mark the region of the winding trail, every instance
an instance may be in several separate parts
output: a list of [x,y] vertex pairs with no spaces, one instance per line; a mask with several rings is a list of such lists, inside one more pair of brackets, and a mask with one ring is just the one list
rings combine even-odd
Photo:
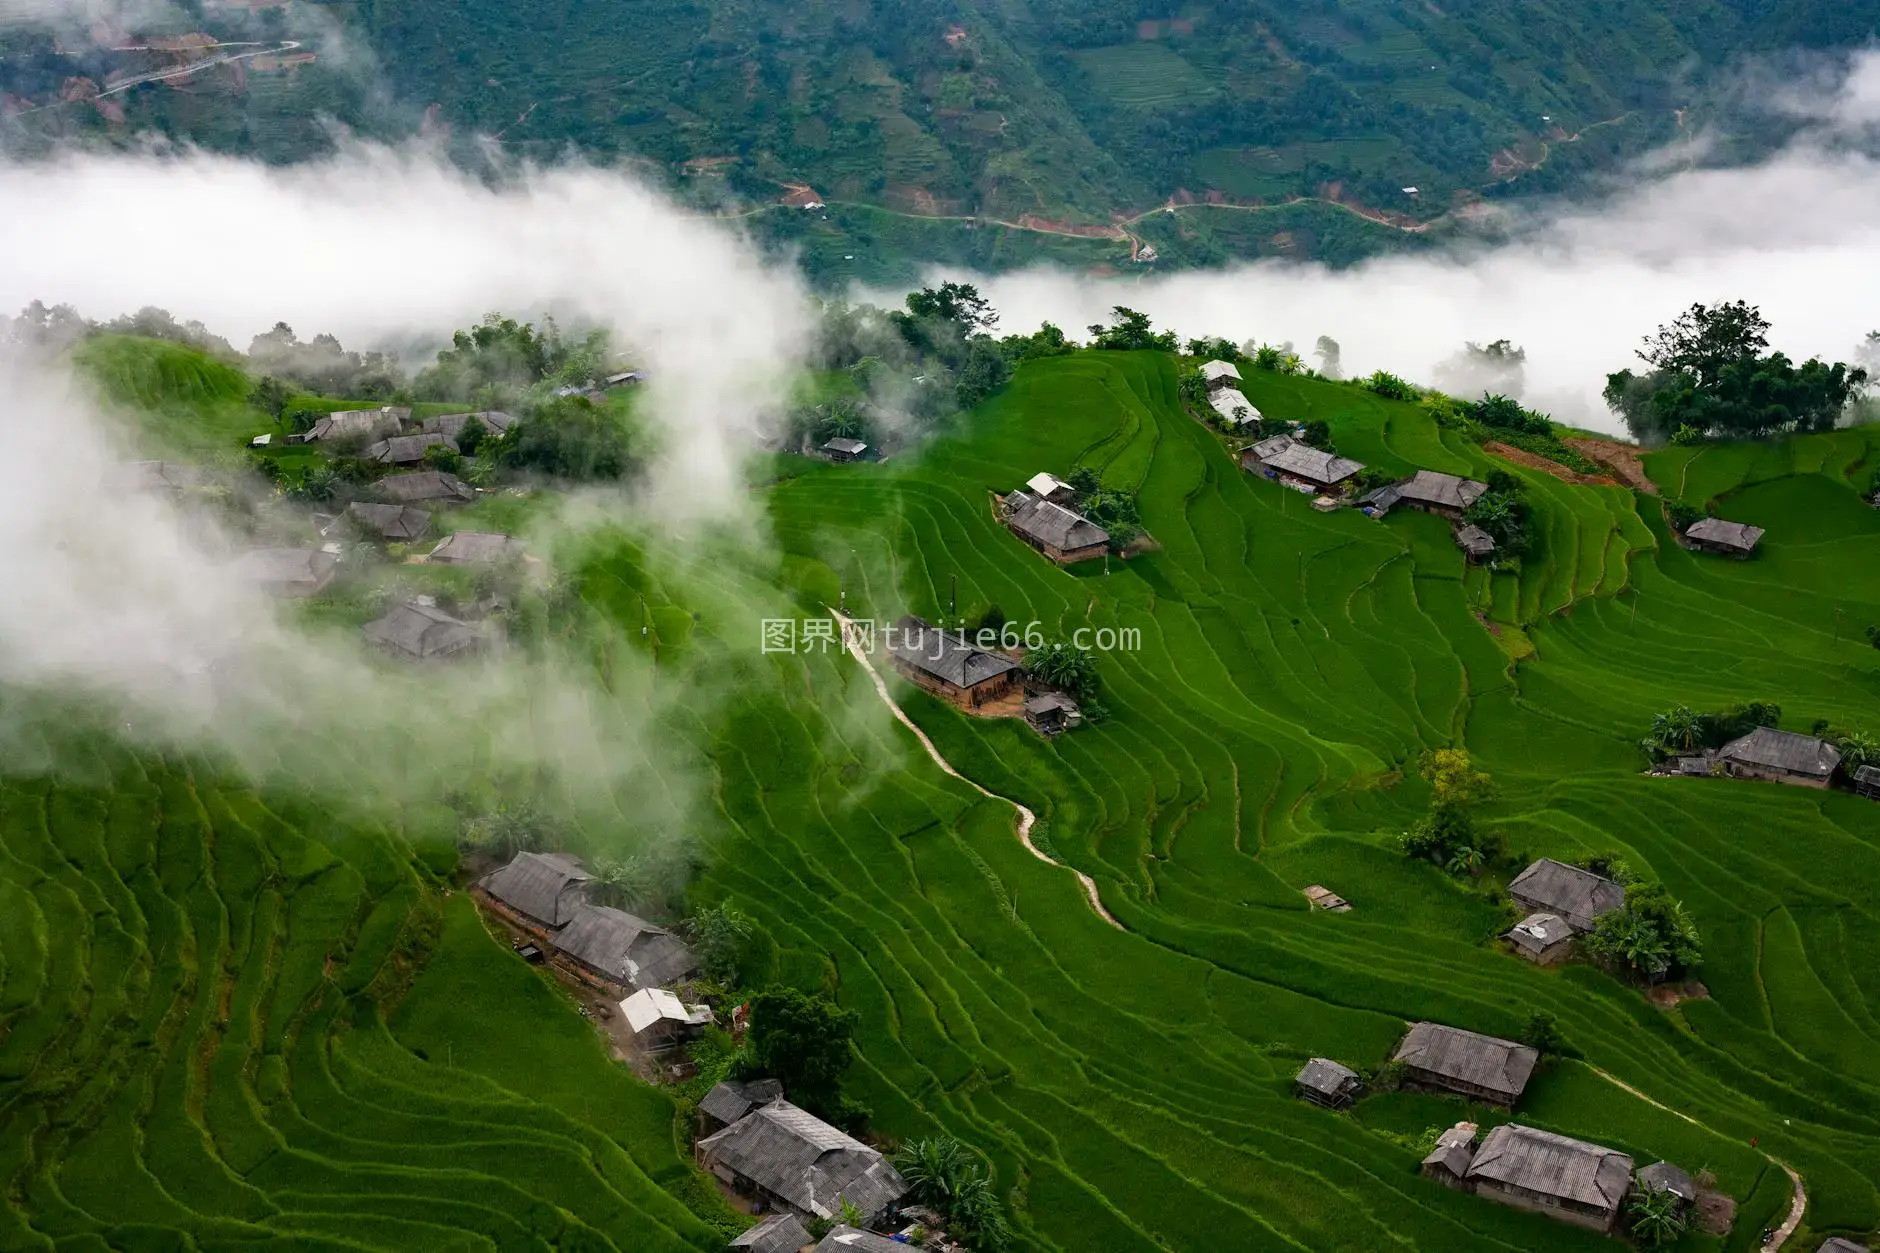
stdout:
[[[24,116],[47,110],[117,95],[144,84],[186,78],[211,68],[264,56],[290,52],[303,46],[299,40],[281,40],[270,42],[235,42],[207,44],[202,48],[247,48],[253,51],[222,54],[128,77],[99,91],[94,95],[71,100],[58,99],[27,109],[19,110],[16,116]],[[156,50],[142,44],[110,49],[114,51],[139,51]]]
[[897,720],[913,733],[935,764],[946,774],[960,780],[985,797],[1011,804],[1017,812],[1016,832],[1021,843],[1033,856],[1049,865],[1072,870],[1082,885],[1092,908],[1105,922],[1119,930],[1127,930],[1103,905],[1096,883],[1090,876],[1054,859],[1036,846],[1030,838],[1036,815],[1029,808],[1013,799],[995,794],[958,771],[944,757],[926,734],[917,726],[892,697],[884,680],[858,642],[857,633],[849,631],[851,620],[835,610],[829,608],[828,613],[836,620],[846,649],[863,667],[869,676],[880,698]]
[[[1790,1178],[1793,1189],[1791,1204],[1787,1215],[1782,1223],[1759,1248],[1762,1253],[1776,1253],[1799,1227],[1807,1208],[1807,1197],[1802,1178],[1791,1166],[1765,1151],[1758,1149],[1767,1160],[1780,1167]],[[1625,1092],[1664,1112],[1669,1113],[1713,1135],[1720,1134],[1686,1113],[1663,1104],[1642,1091],[1598,1067],[1585,1063],[1589,1070]]]

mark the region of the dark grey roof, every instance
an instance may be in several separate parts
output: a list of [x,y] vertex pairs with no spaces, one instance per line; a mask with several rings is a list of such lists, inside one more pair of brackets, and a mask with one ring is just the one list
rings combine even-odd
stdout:
[[960,688],[968,688],[1016,669],[1019,663],[1000,654],[985,651],[972,647],[961,632],[943,630],[911,615],[896,622],[890,644],[891,654],[906,664],[944,682]]
[[1497,548],[1493,537],[1479,527],[1467,523],[1456,531],[1456,539],[1459,546],[1469,555],[1478,557],[1490,555]]
[[414,602],[404,602],[383,617],[365,625],[362,630],[367,641],[400,656],[415,660],[440,660],[462,656],[479,651],[484,643],[484,637],[478,628],[455,618],[434,607]]
[[407,505],[354,502],[347,507],[347,517],[359,526],[388,540],[405,541],[420,538],[429,527],[430,515],[426,511]]
[[1846,1238],[1837,1236],[1826,1239],[1819,1247],[1818,1253],[1869,1253],[1869,1247]]
[[1419,470],[1410,478],[1395,485],[1399,497],[1404,500],[1459,509],[1467,507],[1488,491],[1487,484],[1449,474],[1427,470]]
[[1359,498],[1359,504],[1372,506],[1380,510],[1387,510],[1400,502],[1401,495],[1396,484],[1389,484],[1372,490]]
[[[813,1239],[795,1215],[787,1212],[777,1212],[733,1238],[728,1247],[754,1253],[797,1253]],[[907,1246],[899,1246],[903,1252]]]
[[863,441],[842,437],[828,439],[822,446],[824,450],[852,454],[858,454],[866,450],[867,444]]
[[1697,1188],[1691,1176],[1681,1168],[1667,1161],[1661,1160],[1637,1171],[1637,1180],[1641,1188],[1651,1191],[1669,1191],[1686,1202],[1694,1202],[1697,1197]]
[[1357,1073],[1348,1067],[1329,1059],[1315,1057],[1309,1060],[1295,1078],[1296,1084],[1330,1096],[1343,1096],[1361,1081]]
[[307,594],[317,590],[330,575],[338,560],[336,556],[316,548],[255,548],[238,555],[234,569],[242,579],[279,594]]
[[1598,915],[1623,906],[1626,891],[1622,885],[1580,868],[1543,858],[1529,865],[1509,885],[1510,895],[1527,908],[1557,914],[1578,931],[1591,930]]
[[712,1163],[719,1164],[783,1200],[800,1213],[829,1219],[838,1213],[845,1198],[865,1215],[873,1216],[894,1203],[907,1191],[907,1184],[880,1153],[780,1098],[758,1109],[731,1126],[698,1142],[698,1150]]
[[519,541],[505,534],[468,531],[457,531],[448,536],[431,551],[428,560],[445,564],[490,564],[511,556],[521,555],[524,545]]
[[335,412],[321,416],[307,434],[308,441],[355,435],[378,435],[397,430],[410,416],[411,410],[407,407],[386,406],[379,409]]
[[1623,1203],[1632,1182],[1633,1159],[1615,1150],[1517,1124],[1505,1124],[1490,1130],[1474,1157],[1466,1176],[1470,1180],[1486,1179],[1544,1195],[1569,1200],[1604,1211],[1614,1211]]
[[376,486],[380,494],[390,501],[397,503],[417,503],[426,501],[451,502],[467,502],[475,499],[475,491],[454,476],[436,471],[423,471],[395,475],[379,480]]
[[1569,924],[1557,915],[1538,911],[1521,920],[1507,934],[1507,938],[1518,947],[1528,952],[1539,953],[1574,934]]
[[1008,513],[1008,521],[1015,530],[1037,541],[1062,550],[1074,550],[1107,543],[1109,539],[1107,531],[1075,512],[1051,501],[1037,499],[1028,495],[1023,503]]
[[590,878],[579,859],[567,854],[523,852],[518,854],[505,866],[485,876],[480,882],[489,895],[527,916],[552,928],[567,924],[585,904],[583,889]]
[[1443,1131],[1438,1137],[1435,1147],[1423,1160],[1423,1166],[1438,1165],[1459,1179],[1465,1175],[1473,1159],[1476,1129],[1473,1123],[1461,1123]]
[[423,434],[395,436],[380,440],[366,447],[362,453],[365,459],[388,464],[408,464],[421,462],[429,448],[436,446],[445,447],[455,451],[457,446],[451,441],[440,434]]
[[783,1085],[779,1080],[766,1078],[751,1080],[728,1080],[715,1085],[699,1102],[699,1110],[726,1125],[734,1123],[756,1108],[784,1096]]
[[1712,518],[1703,518],[1690,525],[1685,532],[1687,538],[1744,552],[1752,550],[1766,533],[1763,528]]
[[1421,1022],[1413,1025],[1393,1058],[1407,1065],[1512,1099],[1520,1096],[1539,1059],[1540,1053],[1532,1047],[1435,1023]]
[[555,939],[557,949],[634,988],[666,985],[691,975],[696,969],[696,961],[684,944],[669,932],[624,911],[604,906],[582,905]]
[[1874,786],[1880,786],[1880,766],[1864,765],[1856,769],[1853,775],[1854,781],[1858,784]]
[[893,1240],[888,1237],[838,1224],[815,1247],[812,1253],[906,1253],[910,1246]]
[[1325,486],[1334,485],[1364,469],[1363,464],[1312,446],[1283,433],[1256,445],[1253,450],[1264,466]]
[[1676,773],[1688,775],[1710,775],[1715,767],[1712,758],[1705,756],[1681,756],[1675,759]]
[[1843,756],[1833,744],[1817,737],[1765,727],[1759,727],[1750,733],[1725,745],[1717,754],[1723,760],[1827,778],[1840,764]]
[[1040,715],[1053,712],[1075,713],[1079,711],[1076,702],[1069,697],[1058,693],[1046,693],[1030,697],[1025,701],[1024,712],[1029,715]]
[[499,411],[478,411],[433,416],[422,421],[420,428],[423,433],[442,436],[454,442],[471,419],[475,419],[493,435],[503,435],[516,420],[507,413]]

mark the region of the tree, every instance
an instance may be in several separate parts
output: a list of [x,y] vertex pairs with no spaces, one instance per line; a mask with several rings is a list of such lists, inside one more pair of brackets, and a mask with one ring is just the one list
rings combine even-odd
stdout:
[[1702,717],[1685,705],[1679,705],[1671,710],[1653,716],[1650,732],[1643,742],[1644,747],[1655,756],[1665,756],[1677,752],[1691,752],[1698,744],[1704,729]]
[[967,336],[991,331],[998,326],[998,314],[972,284],[944,282],[937,288],[924,288],[907,296],[905,304],[909,316],[916,319],[930,318],[953,323]]
[[1864,766],[1880,766],[1880,739],[1865,731],[1853,731],[1841,738],[1838,743],[1843,759],[1843,766],[1850,774]]
[[791,987],[775,986],[752,999],[747,1045],[751,1062],[758,1072],[781,1080],[794,1103],[822,1116],[832,1114],[839,1104],[841,1080],[852,1061],[852,1039],[857,1018],[822,994],[810,995]]
[[1699,387],[1716,387],[1727,367],[1761,354],[1767,347],[1767,332],[1771,325],[1754,306],[1740,300],[1709,306],[1697,303],[1646,338],[1637,356],[1659,372],[1694,375]]
[[264,375],[254,383],[248,398],[250,404],[266,413],[277,422],[281,419],[290,393],[285,384],[271,375]]
[[1445,864],[1445,870],[1454,875],[1479,875],[1486,864],[1486,857],[1483,851],[1469,844],[1463,844],[1450,852]]
[[1473,768],[1469,752],[1465,749],[1447,748],[1425,752],[1419,764],[1419,773],[1432,783],[1432,797],[1436,802],[1467,806],[1486,799],[1493,795],[1493,784],[1490,776]]
[[1304,424],[1302,435],[1303,442],[1315,448],[1332,451],[1331,429],[1329,422],[1323,419],[1313,419]]
[[500,456],[505,465],[572,480],[623,478],[637,468],[626,427],[613,413],[578,396],[556,398],[540,405],[513,426],[501,442]]
[[1318,372],[1326,378],[1334,380],[1341,378],[1341,348],[1337,341],[1326,335],[1319,335],[1315,343],[1314,354],[1319,361]]
[[1042,683],[1069,691],[1080,699],[1096,696],[1100,691],[1101,683],[1093,653],[1087,648],[1080,648],[1059,639],[1028,650],[1022,664],[1024,674]]
[[909,1142],[893,1159],[916,1202],[941,1214],[951,1236],[987,1253],[1006,1248],[1011,1235],[994,1192],[988,1171],[967,1147],[951,1136],[937,1136]]
[[1416,399],[1416,389],[1409,383],[1395,375],[1379,370],[1362,381],[1361,385],[1375,394],[1390,399],[1409,401]]
[[757,929],[754,920],[729,902],[714,906],[704,906],[694,911],[681,927],[699,962],[700,969],[706,978],[728,986],[736,984],[744,948]]
[[1152,328],[1149,315],[1119,305],[1112,308],[1112,326],[1092,325],[1088,328],[1092,338],[1092,347],[1099,349],[1124,350],[1149,349],[1171,352],[1178,350],[1174,331],[1156,333]]
[[1632,1233],[1641,1245],[1648,1248],[1661,1248],[1677,1243],[1685,1234],[1688,1223],[1682,1199],[1669,1189],[1645,1187],[1633,1193],[1628,1203],[1628,1214]]
[[1629,884],[1624,905],[1599,916],[1592,931],[1583,938],[1587,953],[1611,968],[1630,973],[1653,984],[1665,978],[1680,976],[1701,964],[1702,954],[1699,932],[1681,904],[1659,884],[1644,882]]
[[467,419],[459,430],[456,440],[459,450],[465,457],[474,457],[481,446],[493,436],[482,420],[474,416]]
[[1535,1010],[1528,1015],[1521,1037],[1521,1042],[1544,1053],[1558,1054],[1566,1052],[1566,1043],[1558,1028],[1556,1016],[1548,1011]]
[[511,858],[521,852],[538,850],[558,844],[563,831],[562,823],[533,797],[514,804],[500,803],[497,808],[465,823],[461,838],[469,846],[482,849],[504,858]]

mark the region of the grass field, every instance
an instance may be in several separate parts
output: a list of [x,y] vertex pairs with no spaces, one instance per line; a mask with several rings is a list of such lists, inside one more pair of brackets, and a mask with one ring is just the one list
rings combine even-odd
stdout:
[[[1714,1174],[1741,1205],[1735,1235],[1685,1247],[1750,1249],[1788,1202],[1778,1157],[1804,1174],[1811,1204],[1799,1249],[1880,1223],[1880,975],[1867,955],[1880,928],[1880,805],[1767,784],[1643,777],[1635,742],[1655,710],[1775,698],[1792,726],[1876,723],[1880,659],[1856,628],[1880,620],[1874,513],[1856,502],[1872,432],[1811,437],[1777,449],[1673,450],[1649,462],[1665,490],[1770,528],[1756,561],[1709,561],[1671,543],[1652,500],[1526,474],[1542,537],[1519,573],[1468,571],[1437,520],[1314,513],[1305,498],[1239,472],[1216,436],[1181,412],[1173,362],[1155,354],[1082,354],[1025,365],[1010,387],[918,455],[879,465],[801,466],[756,494],[780,551],[672,549],[621,534],[591,539],[578,557],[586,600],[636,639],[644,611],[657,626],[662,682],[695,683],[701,698],[655,715],[706,776],[706,865],[692,897],[736,900],[768,934],[762,977],[828,988],[861,1018],[853,1086],[885,1136],[953,1132],[989,1156],[1027,1249],[1564,1250],[1614,1248],[1602,1237],[1442,1189],[1416,1175],[1415,1136],[1470,1112],[1459,1101],[1391,1093],[1337,1115],[1292,1100],[1289,1077],[1309,1054],[1374,1067],[1414,1017],[1507,1034],[1534,1008],[1550,1010],[1584,1060],[1551,1062],[1530,1086],[1521,1120]],[[487,937],[461,894],[444,897],[431,814],[343,820],[291,787],[258,787],[193,758],[133,756],[96,734],[45,724],[47,771],[9,775],[0,799],[0,1249],[718,1248],[720,1214],[681,1155],[668,1098],[629,1079],[542,979]],[[1462,742],[1499,785],[1484,819],[1531,855],[1617,850],[1684,900],[1704,932],[1709,997],[1667,1012],[1584,964],[1543,972],[1492,948],[1501,906],[1392,846],[1427,794],[1395,774],[1425,748]],[[836,654],[761,655],[757,618],[821,613],[841,590],[858,616],[946,613],[956,579],[962,615],[996,602],[1011,621],[1137,627],[1143,647],[1100,659],[1111,719],[1051,742],[903,690],[904,705],[958,770],[1038,812],[1038,844],[1092,877],[1121,931],[1096,917],[1074,878],[1018,845],[1010,809],[945,776],[884,712],[859,667]],[[1082,464],[1133,491],[1160,550],[1125,563],[1057,570],[995,525],[987,493]],[[1244,390],[1270,416],[1327,418],[1342,452],[1377,465],[1485,472],[1494,463],[1408,406],[1341,385],[1253,373]],[[1316,881],[1354,902],[1343,917],[1310,912],[1298,889]],[[1532,642],[1519,667],[1477,613]],[[582,833],[592,849],[637,826],[631,813]],[[628,647],[610,665],[653,664]]]
[[1197,102],[1215,94],[1217,89],[1189,62],[1168,46],[1157,42],[1139,41],[1130,43],[1086,50],[1073,54],[1096,90],[1111,102],[1125,107],[1148,108]]

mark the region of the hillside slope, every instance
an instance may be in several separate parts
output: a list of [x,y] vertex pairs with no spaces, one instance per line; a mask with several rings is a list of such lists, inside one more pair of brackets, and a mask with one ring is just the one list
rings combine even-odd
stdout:
[[[605,532],[561,553],[595,611],[626,627],[609,675],[650,666],[701,696],[659,716],[710,779],[709,856],[694,898],[735,900],[769,937],[763,978],[828,988],[861,1019],[853,1087],[891,1138],[948,1130],[989,1155],[1028,1249],[1596,1250],[1605,1238],[1440,1188],[1415,1172],[1424,1129],[1494,1112],[1398,1092],[1335,1115],[1292,1099],[1290,1077],[1311,1054],[1376,1067],[1412,1018],[1507,1034],[1544,1008],[1585,1060],[1553,1060],[1530,1085],[1521,1120],[1712,1173],[1740,1205],[1735,1234],[1689,1247],[1748,1249],[1788,1204],[1787,1162],[1807,1180],[1809,1240],[1880,1224],[1880,980],[1864,954],[1880,928],[1880,806],[1851,796],[1745,782],[1644,777],[1636,739],[1656,710],[1772,697],[1793,726],[1870,721],[1880,699],[1880,656],[1844,624],[1880,621],[1870,553],[1880,522],[1851,486],[1880,450],[1872,428],[1756,448],[1678,449],[1651,462],[1666,491],[1770,527],[1765,554],[1748,564],[1695,557],[1669,541],[1653,500],[1522,471],[1545,534],[1518,574],[1467,569],[1436,519],[1314,513],[1304,497],[1240,472],[1212,433],[1182,412],[1169,358],[1090,352],[1024,365],[1011,387],[917,457],[837,467],[784,458],[761,495],[783,553],[668,548]],[[443,888],[449,833],[421,811],[337,824],[303,796],[252,789],[199,761],[132,755],[93,735],[41,732],[63,770],[10,777],[0,797],[0,1249],[130,1247],[181,1230],[205,1248],[710,1248],[665,1096],[610,1067],[588,1027]],[[1408,765],[1424,748],[1464,743],[1499,788],[1484,817],[1519,853],[1570,858],[1612,849],[1685,901],[1705,935],[1708,997],[1665,1010],[1588,964],[1541,971],[1492,946],[1506,919],[1491,893],[1400,855],[1394,839],[1429,799]],[[842,594],[858,616],[946,612],[956,583],[962,615],[996,602],[1012,622],[1137,628],[1142,647],[1099,658],[1111,718],[1048,743],[1017,722],[973,719],[897,684],[899,697],[954,767],[1038,812],[1038,847],[1090,876],[1119,929],[1097,917],[1074,877],[1019,845],[1010,808],[943,774],[884,710],[861,669],[839,653],[760,654],[758,618],[819,615]],[[1065,572],[996,525],[987,493],[1082,463],[1138,497],[1156,553]],[[1378,465],[1486,472],[1496,464],[1418,411],[1343,385],[1254,374],[1246,394],[1267,413],[1327,418],[1343,451]],[[1354,902],[1347,916],[1312,912],[1298,890],[1317,882]],[[1478,615],[1531,637],[1536,654],[1517,666]],[[638,820],[626,815],[578,836],[600,850]]]

